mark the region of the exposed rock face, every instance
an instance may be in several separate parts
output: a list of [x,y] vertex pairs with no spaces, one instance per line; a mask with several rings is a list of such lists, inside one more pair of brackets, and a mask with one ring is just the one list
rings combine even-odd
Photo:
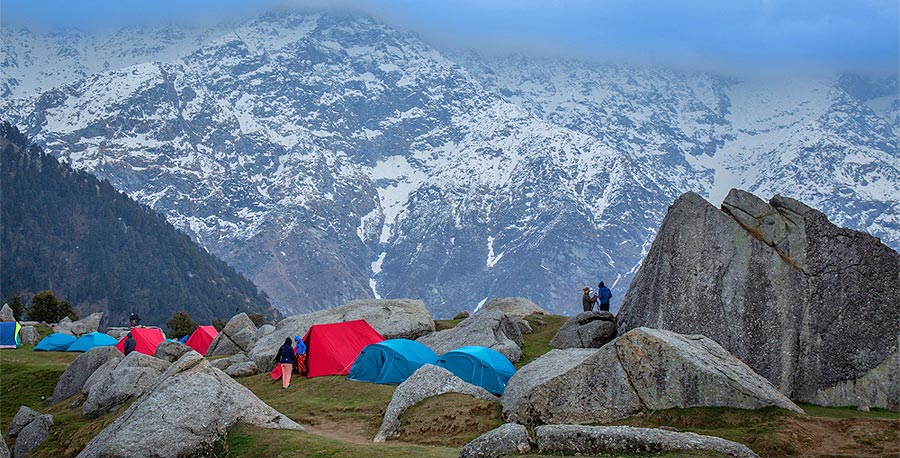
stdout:
[[179,342],[164,341],[158,345],[153,356],[159,359],[167,361],[171,363],[177,360],[186,353],[192,349]]
[[82,319],[73,322],[67,317],[63,318],[59,323],[52,325],[52,327],[55,333],[61,333],[73,335],[77,337],[92,332],[96,332],[98,329],[103,316],[103,312],[95,312]]
[[264,325],[260,326],[257,332],[257,339],[261,338],[261,337],[271,333],[272,332],[276,329],[274,325],[268,324],[262,324]]
[[503,397],[503,415],[506,420],[527,424],[546,423],[581,423],[608,422],[634,415],[643,411],[704,406],[718,406],[753,409],[769,406],[776,406],[798,412],[803,412],[768,382],[711,340],[702,336],[685,336],[668,331],[640,328],[631,331],[599,349],[581,349],[553,350],[522,368],[510,379]]
[[549,344],[556,348],[599,348],[616,337],[616,317],[609,312],[603,311],[590,311],[581,313],[567,320]]
[[83,405],[83,412],[86,417],[93,418],[113,411],[130,400],[141,395],[153,386],[170,365],[168,361],[142,354],[138,352],[132,352],[118,363],[116,367],[102,378],[94,382],[89,390],[87,397]]
[[302,430],[299,425],[259,400],[252,392],[209,364],[201,355],[192,350],[174,363],[153,388],[138,399],[121,415],[90,441],[78,456],[84,458],[98,456],[112,457],[153,456],[171,457],[180,456],[203,456],[210,453],[214,442],[223,436],[228,428],[238,422],[267,428]]
[[12,308],[7,304],[5,302],[0,310],[0,322],[10,322],[15,321],[14,314]]
[[41,340],[40,336],[34,326],[23,326],[20,330],[19,336],[22,344],[35,345]]
[[736,458],[758,458],[756,454],[743,444],[715,437],[686,432],[676,432],[657,429],[622,426],[545,425],[535,428],[537,447],[541,453],[574,455],[617,454],[638,454],[709,451]]
[[101,366],[111,359],[122,358],[122,353],[114,347],[110,346],[103,346],[94,348],[80,355],[73,360],[66,369],[55,386],[53,394],[47,401],[47,404],[52,404],[67,398],[80,392],[88,378]]
[[12,454],[13,458],[26,457],[46,439],[53,424],[53,420],[51,415],[40,415],[30,422],[18,433]]
[[236,363],[228,366],[224,371],[228,376],[234,377],[241,377],[253,375],[258,374],[259,372],[258,368],[254,362],[250,361],[246,361],[241,363]]
[[112,358],[95,370],[84,383],[81,389],[81,393],[86,396],[90,393],[91,388],[99,381],[108,378],[111,373],[115,370],[119,362],[124,358],[121,355],[117,358]]
[[461,448],[458,456],[461,458],[493,458],[516,454],[523,454],[529,452],[531,448],[530,438],[525,427],[515,423],[507,423],[484,434],[473,440]]
[[546,314],[547,312],[529,299],[521,297],[505,297],[503,298],[495,298],[487,302],[478,312],[482,312],[495,310],[512,317],[522,318],[532,314]]
[[[748,193],[733,189],[719,211],[695,193],[684,194],[671,206],[650,251],[632,283],[618,316],[620,333],[641,326],[673,330],[680,333],[703,334],[715,340],[793,399],[808,402],[829,403],[854,398],[869,405],[900,410],[900,384],[872,386],[878,376],[860,380],[900,349],[900,254],[867,234],[838,227],[828,222],[823,214],[787,197],[775,196],[768,204]],[[844,393],[836,398],[820,394],[837,391]]]
[[7,435],[9,437],[16,437],[23,428],[41,415],[40,413],[28,407],[23,405],[19,409],[11,421]]
[[275,331],[260,337],[248,355],[257,365],[261,371],[269,371],[274,367],[273,356],[286,337],[304,336],[312,325],[356,320],[361,319],[365,321],[386,338],[402,338],[413,339],[434,331],[434,323],[422,301],[405,299],[388,300],[380,299],[351,301],[339,307],[303,315],[289,317],[277,323]]
[[374,439],[375,442],[382,442],[396,434],[396,431],[400,424],[399,418],[406,409],[424,399],[442,394],[451,392],[471,395],[479,399],[494,401],[499,399],[483,388],[465,382],[445,369],[429,364],[425,364],[397,387],[387,408],[381,426]]
[[207,352],[207,356],[228,356],[243,352],[244,353],[248,352],[256,342],[258,330],[246,313],[241,313],[231,318],[221,332],[213,339]]
[[522,355],[521,346],[523,342],[521,330],[517,323],[522,320],[516,318],[512,318],[498,311],[487,311],[477,313],[459,323],[456,327],[420,337],[417,341],[429,347],[439,355],[460,347],[470,345],[484,346],[496,350],[513,362],[518,361]]

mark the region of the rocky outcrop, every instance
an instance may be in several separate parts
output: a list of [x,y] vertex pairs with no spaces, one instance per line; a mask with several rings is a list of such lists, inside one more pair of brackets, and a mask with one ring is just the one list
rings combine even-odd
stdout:
[[240,353],[245,353],[249,351],[256,342],[258,329],[246,313],[241,313],[231,318],[223,329],[217,335],[211,343],[206,356],[228,356]]
[[82,408],[85,416],[89,418],[93,418],[115,410],[130,400],[141,395],[153,386],[170,365],[168,361],[142,354],[138,352],[133,352],[121,360],[113,370],[92,384]]
[[463,458],[497,458],[517,454],[523,454],[532,450],[530,437],[525,427],[519,424],[507,423],[478,437],[461,448],[458,457]]
[[177,360],[186,353],[192,349],[179,342],[163,341],[157,347],[153,356],[159,359],[167,361],[171,363]]
[[616,337],[617,325],[615,316],[605,311],[588,311],[579,314],[567,320],[550,342],[551,346],[557,348],[599,348]]
[[9,429],[7,433],[7,437],[16,437],[23,428],[41,415],[40,413],[28,407],[23,405],[19,409],[13,418],[9,426]]
[[425,364],[397,387],[389,404],[386,409],[382,423],[374,439],[375,442],[382,442],[394,436],[400,424],[400,417],[406,409],[424,399],[446,393],[456,393],[467,394],[483,400],[495,401],[499,399],[483,388],[465,382],[445,369],[431,364]]
[[51,415],[39,415],[31,421],[18,433],[12,453],[12,458],[23,458],[27,456],[36,448],[45,441],[48,436],[53,423],[53,419]]
[[521,297],[507,297],[503,298],[495,298],[490,300],[479,309],[479,313],[487,311],[498,311],[509,316],[519,318],[534,314],[547,314],[547,312],[529,299]]
[[63,318],[59,323],[51,325],[55,333],[61,333],[73,335],[78,337],[91,332],[96,332],[98,329],[103,316],[103,312],[95,312],[82,319],[73,322],[67,317]]
[[4,303],[0,311],[0,322],[10,322],[15,321],[14,313],[12,309],[8,304]]
[[112,457],[153,456],[171,457],[180,456],[204,456],[210,454],[214,443],[224,435],[228,428],[238,422],[266,428],[302,430],[301,426],[259,400],[252,392],[209,364],[200,354],[191,351],[174,363],[163,375],[160,381],[149,391],[135,401],[117,418],[88,443],[78,456],[84,458],[98,456]]
[[710,452],[736,458],[758,458],[757,454],[743,444],[715,437],[686,432],[678,432],[649,428],[639,428],[624,426],[545,425],[535,428],[537,448],[543,454],[585,455],[585,456],[613,454],[653,454],[687,452]]
[[122,353],[114,347],[110,346],[105,346],[101,347],[97,347],[76,357],[67,367],[55,386],[53,394],[46,402],[50,404],[58,402],[71,396],[79,393],[90,376],[100,367],[112,359],[122,359]]
[[470,345],[483,346],[496,350],[513,362],[518,361],[522,355],[521,347],[523,343],[522,333],[517,323],[522,320],[510,317],[498,311],[486,311],[477,313],[466,319],[453,328],[437,332],[421,337],[417,341],[427,346],[439,355],[460,347]]
[[273,356],[286,337],[304,336],[312,325],[359,320],[364,320],[387,339],[396,338],[414,339],[434,331],[434,323],[422,301],[405,299],[386,300],[382,299],[354,300],[336,308],[286,318],[277,323],[275,331],[260,337],[248,355],[257,365],[261,371],[269,371],[274,367]]
[[718,210],[697,194],[687,193],[673,203],[649,252],[628,291],[618,316],[620,333],[640,326],[667,329],[681,333],[702,334],[713,339],[770,381],[784,394],[799,401],[832,403],[832,397],[821,393],[842,392],[835,400],[853,398],[872,406],[900,410],[900,384],[871,386],[878,377],[863,378],[900,349],[900,254],[867,234],[837,227],[829,222],[823,214],[791,198],[775,196],[768,204],[748,193],[733,189]]
[[34,326],[23,326],[20,330],[19,334],[20,340],[23,345],[35,345],[42,339]]
[[605,423],[646,411],[705,406],[716,406],[752,409],[774,406],[798,412],[803,411],[774,388],[770,383],[710,339],[695,335],[681,335],[668,331],[640,328],[631,331],[599,349],[579,349],[553,350],[517,371],[508,383],[502,399],[504,420],[527,424],[554,423]]

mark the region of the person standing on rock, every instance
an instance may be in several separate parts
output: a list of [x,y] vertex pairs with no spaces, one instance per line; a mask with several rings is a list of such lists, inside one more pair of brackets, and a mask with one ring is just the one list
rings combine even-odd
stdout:
[[598,285],[598,294],[597,299],[600,303],[599,310],[608,312],[610,309],[610,301],[612,294],[609,288],[605,286],[604,282],[600,281]]
[[290,383],[292,368],[295,358],[295,354],[291,339],[290,337],[286,338],[284,344],[279,349],[275,357],[275,362],[281,365],[282,373],[282,385],[284,389],[292,387]]
[[591,296],[589,287],[583,287],[583,295],[582,299],[583,311],[586,312],[592,311],[593,307],[597,301],[596,297]]
[[124,343],[124,347],[123,352],[126,357],[128,355],[136,349],[136,340],[133,336],[131,332],[129,332],[126,339]]

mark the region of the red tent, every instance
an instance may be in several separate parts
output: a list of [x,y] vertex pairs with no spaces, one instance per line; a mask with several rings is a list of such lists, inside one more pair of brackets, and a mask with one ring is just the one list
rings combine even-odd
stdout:
[[331,375],[347,375],[350,368],[364,347],[370,344],[386,340],[364,320],[355,320],[346,322],[316,325],[312,326],[303,338],[308,350],[308,377]]
[[[153,328],[135,327],[130,331],[137,342],[135,351],[148,355],[154,355],[157,347],[164,339],[162,332],[159,328]],[[124,353],[124,345],[127,335],[125,335],[115,346],[119,351]]]
[[201,354],[201,355],[205,356],[214,338],[217,336],[218,332],[213,326],[199,326],[191,335],[185,343],[189,347]]

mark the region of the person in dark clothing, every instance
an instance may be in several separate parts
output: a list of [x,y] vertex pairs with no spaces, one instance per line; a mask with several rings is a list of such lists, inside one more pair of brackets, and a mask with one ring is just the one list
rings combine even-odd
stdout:
[[597,300],[597,298],[590,295],[590,287],[583,287],[583,295],[582,299],[583,311],[585,312],[592,311],[593,307]]
[[603,284],[605,283],[601,281],[598,285],[598,294],[597,299],[600,303],[599,310],[604,311],[609,311],[610,307],[610,300],[612,296],[610,289]]
[[124,343],[124,350],[123,352],[126,357],[128,355],[136,349],[136,340],[130,332],[127,334],[127,338]]
[[295,357],[295,351],[292,344],[291,338],[286,338],[284,344],[279,349],[275,357],[275,362],[281,365],[282,371],[282,383],[284,390],[293,386],[290,383],[292,368]]

